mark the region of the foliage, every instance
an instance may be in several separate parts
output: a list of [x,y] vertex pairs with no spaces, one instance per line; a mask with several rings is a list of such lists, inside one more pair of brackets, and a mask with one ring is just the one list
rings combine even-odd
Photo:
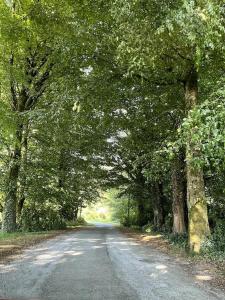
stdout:
[[219,222],[215,228],[212,237],[212,241],[214,245],[216,251],[225,251],[225,243],[224,239],[225,229],[225,222],[221,222],[223,221]]
[[224,259],[225,247],[224,237],[225,231],[225,226],[224,221],[220,221],[216,226],[212,235],[209,239],[204,242],[202,250],[202,254],[212,259],[218,259],[216,258],[223,259]]
[[79,217],[74,221],[67,221],[66,224],[68,227],[81,226],[87,225],[88,224],[84,218],[83,217]]
[[65,222],[60,216],[57,209],[50,206],[40,206],[36,207],[27,207],[23,210],[22,219],[21,229],[25,231],[46,231],[60,229],[64,229],[66,228],[66,224]]
[[171,244],[175,246],[183,249],[187,249],[188,247],[188,238],[187,234],[180,235],[176,234],[170,234],[166,235],[166,236],[170,243]]
[[[88,218],[118,221],[125,225],[152,228],[170,235],[172,242],[186,246],[185,232],[194,226],[194,234],[189,236],[189,244],[192,236],[198,236],[200,245],[208,232],[208,219],[213,236],[210,242],[219,251],[224,251],[221,236],[220,222],[224,217],[224,177],[225,165],[224,156],[225,142],[224,41],[225,33],[223,0],[188,1],[184,0],[168,1],[117,0],[113,1],[61,1],[59,6],[57,0],[41,1],[0,1],[0,102],[0,211],[4,231],[13,231],[18,226],[25,230],[45,230],[64,227],[66,222],[75,223],[81,211],[88,211],[87,207],[102,205],[108,207],[109,215],[88,212]],[[189,210],[201,204],[203,209],[194,221]],[[206,220],[202,236],[198,231],[197,220]]]
[[183,144],[191,127],[195,129],[193,133],[192,140],[197,142],[201,141],[199,151],[200,155],[192,161],[194,165],[198,166],[199,164],[209,168],[224,170],[224,156],[225,142],[224,138],[225,134],[225,95],[224,84],[223,79],[219,84],[219,88],[214,91],[209,97],[209,99],[205,101],[194,110],[190,114],[188,118],[183,122],[180,132],[181,139]]
[[154,230],[153,225],[149,223],[150,224],[146,224],[146,225],[142,227],[142,229],[144,232],[149,233],[154,232]]

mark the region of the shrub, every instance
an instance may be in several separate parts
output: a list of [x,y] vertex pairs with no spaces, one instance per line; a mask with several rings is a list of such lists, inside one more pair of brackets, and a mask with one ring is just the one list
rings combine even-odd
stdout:
[[60,215],[57,209],[55,207],[55,209],[49,206],[40,206],[36,207],[32,206],[33,207],[28,207],[24,208],[22,215],[21,222],[21,229],[25,231],[42,231],[55,230],[64,229],[66,228],[66,224],[65,222]]
[[75,220],[68,221],[66,222],[67,226],[72,227],[82,225],[86,225],[88,224],[84,218],[83,217],[79,217]]
[[216,257],[225,257],[225,238],[224,240],[225,232],[225,222],[223,221],[219,221],[216,225],[214,231],[210,237],[205,241],[204,242],[202,246],[202,251],[203,255],[205,255],[213,259]]
[[149,233],[154,232],[154,229],[152,224],[149,223],[145,225],[142,227],[143,232]]
[[169,241],[172,245],[178,246],[180,248],[184,248],[184,249],[188,247],[188,237],[186,233],[184,234],[168,234],[167,237]]
[[141,230],[141,227],[137,225],[132,225],[129,227],[135,230],[139,230],[137,231]]
[[225,221],[222,221],[218,222],[212,235],[212,242],[216,251],[224,251],[225,253]]

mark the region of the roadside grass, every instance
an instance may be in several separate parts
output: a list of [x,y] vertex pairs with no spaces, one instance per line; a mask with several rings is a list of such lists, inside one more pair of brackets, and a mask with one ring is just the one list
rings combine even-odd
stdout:
[[59,231],[50,231],[32,232],[24,232],[6,233],[1,233],[0,231],[0,246],[5,245],[18,244],[25,243],[30,240],[39,239],[41,239],[59,232],[61,232],[61,230]]
[[0,262],[6,262],[11,259],[13,255],[21,253],[22,250],[46,240],[51,239],[61,234],[72,231],[77,230],[82,227],[91,226],[81,216],[74,222],[66,222],[66,229],[55,230],[47,231],[36,231],[32,232],[20,231],[12,233],[4,233],[0,231]]
[[66,223],[66,227],[69,228],[73,228],[77,227],[86,226],[88,225],[87,221],[82,217],[78,217],[77,220],[73,221],[67,221]]
[[70,227],[70,228],[63,230],[44,231],[38,232],[22,232],[8,233],[4,233],[0,232],[0,262],[2,262],[9,258],[14,254],[18,254],[24,249],[46,240],[56,237],[56,236],[71,230],[75,228],[74,227]]

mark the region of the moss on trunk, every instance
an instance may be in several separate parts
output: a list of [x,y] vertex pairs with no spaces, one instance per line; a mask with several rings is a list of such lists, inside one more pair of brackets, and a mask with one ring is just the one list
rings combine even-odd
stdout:
[[[209,234],[210,230],[209,229],[207,207],[205,194],[205,190],[203,174],[203,170],[199,167],[198,168],[193,166],[192,160],[200,156],[199,149],[199,142],[193,140],[193,129],[190,129],[189,135],[187,141],[186,155],[187,167],[187,198],[188,210],[189,226],[188,230],[189,242],[189,246],[190,250],[197,253],[200,252],[201,246],[202,243]],[[185,88],[185,96],[187,112],[189,113],[191,109],[194,109],[197,104],[198,98],[198,75],[195,67],[192,67],[186,79]]]

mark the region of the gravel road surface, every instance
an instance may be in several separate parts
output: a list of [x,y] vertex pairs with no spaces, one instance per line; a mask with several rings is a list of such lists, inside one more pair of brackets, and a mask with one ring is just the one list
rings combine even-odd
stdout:
[[179,299],[196,300],[219,299],[225,299],[225,294],[218,290],[213,290],[206,286],[197,284],[194,278],[187,274],[179,264],[172,258],[146,246],[140,245],[118,231],[111,225],[96,224],[95,226],[62,235],[28,249],[14,261],[5,265],[0,265],[0,298],[23,300],[81,300],[85,299],[96,300],[149,299]]

